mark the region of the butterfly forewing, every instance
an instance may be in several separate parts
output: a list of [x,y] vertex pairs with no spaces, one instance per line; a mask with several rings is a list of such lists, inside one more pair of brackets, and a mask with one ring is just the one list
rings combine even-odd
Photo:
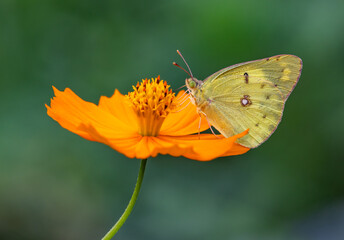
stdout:
[[302,64],[298,57],[291,55],[281,55],[269,58],[236,65],[223,69],[207,78],[200,90],[202,94],[200,94],[202,102],[206,101],[209,103],[205,105],[200,110],[206,114],[209,121],[217,130],[227,137],[240,133],[246,129],[250,129],[249,134],[244,137],[237,140],[241,145],[253,148],[258,146],[268,139],[270,135],[274,132],[281,119],[285,102],[298,80]]
[[222,79],[227,79],[228,76],[232,77],[236,76],[245,79],[247,78],[244,75],[246,72],[248,81],[249,82],[252,77],[258,78],[272,82],[283,94],[284,98],[288,97],[295,86],[300,76],[301,71],[302,67],[302,61],[299,57],[292,55],[278,55],[272,57],[238,64],[225,68],[213,74],[206,79],[204,83],[208,83],[216,81],[222,81]]

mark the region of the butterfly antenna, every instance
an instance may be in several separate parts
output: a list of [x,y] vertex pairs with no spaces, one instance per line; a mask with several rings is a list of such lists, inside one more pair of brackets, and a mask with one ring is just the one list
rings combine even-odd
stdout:
[[192,77],[189,72],[188,72],[178,64],[175,62],[173,62],[173,66],[174,65],[186,72],[191,78],[192,78]]
[[184,86],[179,87],[177,90],[181,89],[182,88],[186,87],[186,85],[182,85]]
[[188,64],[184,58],[179,50],[177,50],[177,52],[183,60],[187,67],[190,73],[189,75],[190,75],[193,80],[193,75],[191,70]]

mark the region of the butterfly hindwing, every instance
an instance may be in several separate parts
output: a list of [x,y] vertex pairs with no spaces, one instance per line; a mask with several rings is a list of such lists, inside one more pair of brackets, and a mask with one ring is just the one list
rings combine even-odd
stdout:
[[[246,87],[241,87],[238,82],[238,87],[234,87],[234,91],[229,91],[228,94],[213,94],[210,98],[211,102],[201,110],[204,112],[211,124],[225,136],[229,137],[249,129],[249,134],[237,140],[239,144],[252,148],[259,146],[262,143],[271,135],[276,128],[281,118],[284,106],[284,101],[281,92],[272,84],[266,81],[261,81],[252,84]],[[261,84],[265,84],[263,92],[260,88]],[[239,80],[233,80],[232,84],[234,84]],[[208,93],[205,91],[204,96]]]

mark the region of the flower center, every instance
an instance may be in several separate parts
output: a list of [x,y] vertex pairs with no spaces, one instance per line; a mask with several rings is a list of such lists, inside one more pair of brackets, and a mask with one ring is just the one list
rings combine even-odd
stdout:
[[143,136],[156,136],[158,135],[163,122],[171,110],[175,107],[173,103],[173,99],[175,98],[175,93],[173,93],[166,81],[160,80],[160,75],[157,78],[149,80],[148,79],[142,80],[141,84],[138,82],[136,86],[137,87],[133,86],[134,91],[130,92],[126,95],[129,99],[138,117],[139,121],[139,133]]

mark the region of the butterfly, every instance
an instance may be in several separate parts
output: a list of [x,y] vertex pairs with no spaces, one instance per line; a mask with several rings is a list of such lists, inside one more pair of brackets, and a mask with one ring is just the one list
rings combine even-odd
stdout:
[[[230,137],[249,129],[248,134],[237,140],[239,144],[249,148],[256,148],[267,140],[275,131],[281,120],[286,100],[295,87],[300,77],[302,68],[302,61],[299,57],[292,55],[284,54],[262,59],[236,64],[223,69],[209,76],[203,81],[194,78],[190,69],[187,63],[179,51],[177,51],[187,66],[190,73],[183,69],[189,74],[191,78],[186,79],[186,84],[192,103],[195,104],[199,113],[205,115],[208,122],[220,132],[224,137]],[[174,63],[173,64],[181,68],[178,64]]]

